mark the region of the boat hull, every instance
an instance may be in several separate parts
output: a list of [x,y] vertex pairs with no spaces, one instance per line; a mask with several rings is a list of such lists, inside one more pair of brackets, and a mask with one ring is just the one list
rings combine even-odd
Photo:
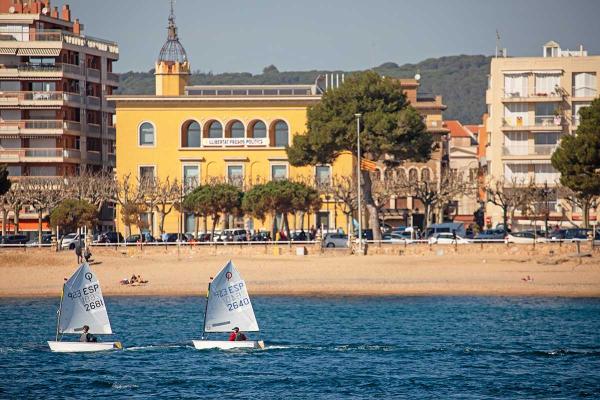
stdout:
[[90,352],[107,351],[115,349],[121,349],[123,345],[119,342],[68,342],[48,341],[48,344],[52,352]]
[[264,341],[226,341],[204,340],[192,340],[193,344],[195,348],[199,350],[210,349],[222,349],[222,350],[243,348],[254,349],[265,349]]

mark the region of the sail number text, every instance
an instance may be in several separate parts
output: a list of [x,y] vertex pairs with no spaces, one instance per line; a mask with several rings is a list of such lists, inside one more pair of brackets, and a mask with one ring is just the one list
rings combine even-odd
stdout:
[[244,298],[237,301],[233,301],[232,303],[228,303],[227,305],[228,307],[228,311],[232,311],[237,309],[245,305],[249,305],[250,303],[249,298]]
[[97,295],[100,289],[98,284],[96,283],[68,293],[67,296],[73,300],[81,298],[86,311],[91,311],[100,308],[104,306],[103,300],[101,296]]
[[242,298],[243,294],[247,296],[247,293],[244,289],[244,282],[238,282],[218,290],[213,290],[213,295],[220,298],[227,306],[229,311],[233,311],[243,306],[250,305],[250,301],[248,297]]

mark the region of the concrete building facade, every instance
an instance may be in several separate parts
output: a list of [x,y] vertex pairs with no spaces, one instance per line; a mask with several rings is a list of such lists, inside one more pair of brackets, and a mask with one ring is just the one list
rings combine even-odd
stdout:
[[[543,46],[543,54],[539,57],[499,57],[492,59],[486,101],[488,108],[485,166],[488,179],[503,179],[512,186],[519,186],[531,181],[540,186],[556,187],[560,177],[559,173],[551,165],[551,155],[563,136],[574,134],[578,124],[578,111],[597,97],[600,89],[598,78],[600,74],[600,56],[590,56],[582,47],[574,51],[564,50],[555,42],[550,41]],[[581,211],[559,198],[554,190],[549,201],[550,219],[554,221],[573,221],[577,224],[581,219]],[[488,203],[486,213],[487,222],[493,225],[502,222],[502,213],[499,208]],[[530,218],[517,214],[512,225],[530,226]],[[592,221],[597,216],[592,213]]]

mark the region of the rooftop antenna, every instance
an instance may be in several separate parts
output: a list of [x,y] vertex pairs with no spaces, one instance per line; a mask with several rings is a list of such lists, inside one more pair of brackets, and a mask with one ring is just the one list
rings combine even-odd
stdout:
[[496,42],[495,53],[495,57],[498,58],[499,54],[503,56],[503,52],[500,48],[500,35],[498,29],[496,29]]

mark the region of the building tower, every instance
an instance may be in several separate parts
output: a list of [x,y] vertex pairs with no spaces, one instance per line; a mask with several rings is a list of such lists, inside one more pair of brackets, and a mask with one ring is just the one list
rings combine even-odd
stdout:
[[173,6],[173,0],[171,0],[171,9],[168,21],[168,35],[167,40],[162,47],[155,68],[156,96],[179,96],[184,94],[185,87],[188,83],[190,72],[190,67],[188,61],[186,52],[179,40],[176,27]]

